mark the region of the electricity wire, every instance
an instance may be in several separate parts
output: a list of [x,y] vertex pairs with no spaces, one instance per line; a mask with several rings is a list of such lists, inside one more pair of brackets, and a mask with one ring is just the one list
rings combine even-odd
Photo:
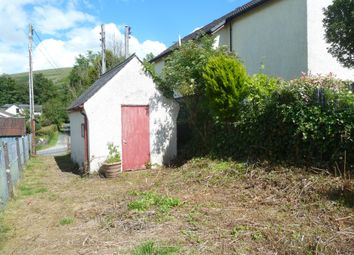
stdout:
[[39,44],[43,42],[41,38],[39,36],[37,32],[33,29],[34,33],[35,37],[36,36],[39,43],[35,42],[35,40],[32,41],[37,45],[37,49],[39,49],[39,50],[45,58],[48,63],[54,68],[59,68],[59,67],[56,63],[51,57],[47,50],[46,49],[42,43],[40,47],[39,48]]

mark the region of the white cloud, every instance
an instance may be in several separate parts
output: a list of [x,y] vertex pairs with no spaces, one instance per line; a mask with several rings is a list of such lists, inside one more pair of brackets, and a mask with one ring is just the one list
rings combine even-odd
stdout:
[[134,37],[133,36],[130,40],[130,53],[136,53],[140,58],[144,58],[147,54],[152,53],[156,56],[160,53],[166,49],[166,47],[163,43],[156,41],[147,40],[141,43]]
[[[38,45],[34,44],[33,53],[33,58],[34,70],[48,69],[53,68],[53,65],[60,67],[65,67],[72,66],[75,62],[75,58],[80,54],[84,54],[89,50],[96,52],[100,50],[100,27],[96,18],[79,10],[80,4],[83,0],[62,0],[58,2],[57,0],[0,0],[0,72],[13,73],[23,72],[28,70],[28,23],[33,22],[37,32],[41,34],[42,39],[46,38]],[[130,40],[130,53],[136,53],[140,58],[144,58],[146,54],[151,52],[155,55],[166,49],[165,45],[157,41],[147,40],[141,43],[136,37],[132,36]],[[110,23],[105,26],[106,30],[107,48],[123,48],[124,37],[123,32],[124,26],[120,26]],[[34,12],[36,15],[35,21],[30,19]],[[64,8],[57,7],[64,2],[66,3]],[[55,38],[47,38],[54,34]]]
[[45,33],[51,35],[55,34],[59,31],[70,29],[75,27],[79,24],[86,23],[93,23],[96,19],[90,15],[74,9],[75,4],[69,4],[68,8],[64,10],[58,8],[50,5],[42,6],[35,6],[34,11],[35,23],[39,29],[40,32]]
[[[99,42],[101,27],[97,26],[91,29],[81,28],[70,31],[67,35],[69,39],[65,41],[52,39],[45,40],[35,48],[33,56],[35,70],[40,70],[42,69],[53,68],[54,63],[56,66],[63,67],[72,66],[75,62],[76,57],[80,54],[85,54],[89,50],[96,52],[100,50],[100,40]],[[157,41],[148,40],[140,43],[137,38],[133,37],[130,40],[130,53],[136,53],[140,58],[144,58],[149,53],[153,53],[155,56],[167,48],[165,45]],[[124,36],[118,27],[115,24],[111,23],[105,26],[107,42],[107,48],[112,49],[113,45],[119,48],[124,46],[123,42]],[[120,51],[124,54],[124,48]],[[55,62],[52,64],[49,62]]]
[[15,51],[5,49],[4,45],[0,45],[0,74],[2,73],[6,73],[23,72],[28,70],[27,65],[28,67],[28,54],[26,54],[26,50],[24,53],[14,52]]

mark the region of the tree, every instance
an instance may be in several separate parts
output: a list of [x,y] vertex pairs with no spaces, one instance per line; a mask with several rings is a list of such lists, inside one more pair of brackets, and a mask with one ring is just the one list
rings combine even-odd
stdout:
[[247,74],[246,69],[242,63],[233,55],[220,54],[220,55],[211,57],[203,71],[203,76],[206,86],[206,94],[211,106],[218,117],[225,120],[232,120],[236,115],[240,102],[246,98],[247,92],[247,81],[249,78]]
[[16,83],[14,79],[7,75],[1,75],[0,78],[0,105],[6,104],[10,104],[17,103],[17,98],[18,100],[17,94]]
[[183,96],[203,95],[205,92],[205,86],[203,76],[203,69],[207,64],[210,57],[219,53],[222,49],[213,49],[214,37],[204,36],[197,40],[191,40],[184,43],[167,58],[161,74],[155,80],[160,90],[168,97],[173,97],[175,92]]
[[[209,133],[212,122],[207,97],[205,96],[206,88],[203,76],[204,67],[206,66],[210,58],[224,52],[224,48],[214,49],[214,37],[205,35],[195,40],[186,41],[166,59],[164,68],[159,76],[154,71],[150,72],[154,79],[158,87],[166,97],[173,98],[174,94],[182,97],[181,110],[180,118],[185,118],[180,122],[186,122],[191,130],[187,132],[192,134],[193,139],[189,147],[200,151],[201,148],[207,148],[208,139]],[[146,68],[148,72],[151,68],[148,66]]]
[[330,46],[328,50],[330,54],[336,58],[346,67],[354,67],[354,0],[334,0],[332,5],[328,6],[324,11],[325,18],[323,19],[325,29],[325,33],[326,39]]
[[56,97],[58,94],[57,89],[54,85],[53,81],[48,79],[41,73],[35,73],[34,75],[33,82],[34,94],[34,98],[35,104],[43,104],[47,101],[51,99]]
[[[101,56],[99,53],[95,53],[88,51],[87,55],[80,55],[76,58],[76,62],[69,76],[69,84],[66,90],[70,92],[70,97],[68,101],[71,101],[79,96],[89,87],[100,77],[101,69]],[[106,50],[106,65],[108,70],[115,66],[124,60],[123,56],[115,55],[111,50]]]
[[43,110],[42,121],[45,125],[49,125],[53,124],[60,128],[61,124],[65,122],[68,118],[67,116],[66,107],[63,103],[60,98],[51,98],[45,102],[43,106]]

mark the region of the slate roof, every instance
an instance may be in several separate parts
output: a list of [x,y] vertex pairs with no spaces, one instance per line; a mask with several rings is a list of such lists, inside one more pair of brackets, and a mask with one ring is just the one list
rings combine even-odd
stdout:
[[[184,42],[198,38],[198,36],[205,34],[212,34],[227,23],[229,21],[250,11],[264,3],[271,1],[272,0],[253,0],[237,8],[229,13],[217,19],[201,28],[186,36],[182,39],[182,42]],[[178,47],[178,43],[175,43],[157,56],[149,62],[153,62],[157,61],[165,56],[169,54]]]
[[[34,111],[37,112],[42,112],[42,105],[34,105]],[[22,109],[29,109],[30,105],[28,104],[19,104],[18,107]]]
[[92,86],[91,86],[78,97],[71,105],[68,109],[69,111],[73,111],[81,109],[81,108],[85,102],[86,102],[94,95],[106,84],[118,73],[137,55],[134,54],[121,63],[114,67],[110,70],[104,74],[97,80],[96,80]]
[[5,108],[6,109],[14,105],[17,105],[15,104],[5,104],[1,106],[1,108]]
[[[0,107],[2,109],[6,110],[12,106],[14,105],[19,108],[23,110],[24,109],[29,109],[29,104],[4,104],[4,105]],[[42,105],[34,105],[34,111],[37,112],[42,112]]]

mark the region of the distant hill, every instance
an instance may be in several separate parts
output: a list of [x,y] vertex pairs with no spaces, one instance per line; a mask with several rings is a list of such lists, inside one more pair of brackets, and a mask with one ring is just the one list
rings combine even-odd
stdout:
[[[68,76],[69,75],[72,68],[70,67],[68,68],[61,68],[44,70],[34,71],[34,73],[41,73],[47,78],[53,81],[54,85],[61,87],[67,82]],[[24,72],[26,73],[22,73],[14,74],[10,75],[17,83],[22,85],[27,85],[28,83],[28,72]]]

